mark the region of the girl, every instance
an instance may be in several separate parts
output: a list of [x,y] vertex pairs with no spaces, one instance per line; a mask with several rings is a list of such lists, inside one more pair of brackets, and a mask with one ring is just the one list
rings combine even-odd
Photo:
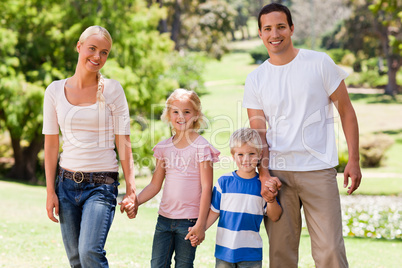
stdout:
[[[130,139],[130,131],[128,106],[122,87],[117,81],[105,78],[99,73],[106,61],[112,46],[112,39],[107,30],[99,26],[91,26],[82,33],[76,47],[79,55],[75,73],[72,77],[51,83],[45,91],[44,106],[43,132],[45,136],[45,168],[47,188],[47,197],[46,206],[48,217],[55,222],[59,220],[53,215],[59,216],[63,240],[71,267],[109,267],[104,248],[107,235],[114,217],[116,203],[118,180],[118,164],[114,148],[116,143],[126,183],[126,193],[122,202],[121,211],[125,210],[125,205],[130,203],[133,212],[130,217],[134,217],[138,206],[135,191],[135,183],[132,154]],[[61,129],[63,144],[63,150],[58,164],[59,142],[59,128]]]
[[151,268],[170,267],[173,252],[175,252],[175,261],[176,267],[193,267],[196,248],[191,246],[190,240],[185,240],[189,227],[193,227],[190,235],[196,235],[201,242],[205,237],[205,226],[211,200],[213,177],[213,170],[212,163],[218,161],[219,152],[204,138],[197,133],[203,122],[200,99],[195,92],[177,88],[166,101],[166,105],[161,118],[171,126],[173,136],[157,144],[153,149],[156,160],[156,167],[151,181],[138,196],[139,206],[153,197],[160,191],[163,182],[166,177],[153,243],[151,264]]

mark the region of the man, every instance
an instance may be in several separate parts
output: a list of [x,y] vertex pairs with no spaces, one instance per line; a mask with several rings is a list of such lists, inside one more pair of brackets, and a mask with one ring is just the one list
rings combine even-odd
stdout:
[[347,73],[340,68],[324,53],[294,48],[291,38],[294,31],[294,27],[289,9],[283,5],[272,3],[262,8],[258,17],[259,35],[267,49],[270,58],[261,65],[246,78],[243,107],[247,108],[251,128],[258,130],[264,143],[263,158],[260,164],[260,176],[263,190],[262,195],[269,202],[273,201],[272,194],[264,184],[271,176],[278,181],[279,199],[283,208],[283,214],[278,222],[267,220],[266,227],[270,242],[270,267],[283,267],[287,268],[298,267],[298,252],[301,230],[301,206],[303,206],[312,246],[312,253],[316,266],[325,268],[348,267],[342,233],[342,227],[340,201],[336,178],[336,171],[333,167],[338,164],[338,159],[333,126],[334,122],[333,105],[335,105],[339,113],[349,152],[349,161],[344,172],[344,188],[351,182],[347,194],[351,194],[360,186],[361,174],[359,165],[358,138],[358,128],[357,119],[344,83]]

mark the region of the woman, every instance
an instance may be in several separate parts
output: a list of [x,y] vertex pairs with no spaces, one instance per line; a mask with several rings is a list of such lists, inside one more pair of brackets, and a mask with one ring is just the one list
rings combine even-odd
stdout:
[[[120,206],[123,213],[126,204],[133,203],[137,209],[137,202],[132,154],[130,138],[130,120],[127,102],[122,87],[116,80],[106,79],[101,75],[100,70],[105,63],[112,47],[112,39],[107,30],[99,26],[91,26],[82,33],[76,47],[79,55],[75,73],[72,77],[51,83],[46,90],[44,102],[43,134],[45,134],[45,168],[47,188],[47,196],[46,207],[48,216],[53,222],[58,222],[54,215],[59,216],[63,240],[71,267],[108,267],[104,245],[115,213],[118,181],[118,164],[114,149],[116,144],[126,183],[126,193]],[[62,133],[63,145],[63,150],[58,164],[59,142],[59,127]],[[134,213],[130,218],[136,217]]]

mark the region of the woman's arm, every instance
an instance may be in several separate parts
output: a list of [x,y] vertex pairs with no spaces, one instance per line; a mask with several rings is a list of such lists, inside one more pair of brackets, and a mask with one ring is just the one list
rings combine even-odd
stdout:
[[140,205],[146,202],[155,196],[160,190],[162,186],[164,178],[165,178],[165,172],[164,161],[159,159],[156,160],[156,165],[151,182],[139,193],[138,198],[139,205]]
[[124,212],[126,205],[134,204],[134,209],[132,214],[127,214],[129,218],[135,218],[137,212],[138,206],[138,202],[136,194],[135,178],[134,167],[134,163],[132,155],[132,151],[130,137],[129,135],[115,135],[115,139],[116,145],[119,155],[120,162],[122,167],[125,179],[126,185],[126,193],[122,200],[120,209],[122,214]]
[[55,191],[55,181],[59,149],[59,134],[55,135],[45,135],[44,154],[45,167],[46,185],[47,193],[46,208],[49,219],[57,223],[59,221],[54,217],[54,211],[57,217],[59,213],[59,203],[58,198]]

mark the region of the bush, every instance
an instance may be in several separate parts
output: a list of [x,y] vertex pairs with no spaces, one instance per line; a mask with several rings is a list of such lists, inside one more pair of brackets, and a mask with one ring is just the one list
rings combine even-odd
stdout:
[[362,167],[379,167],[384,157],[385,151],[391,147],[394,142],[392,138],[385,134],[378,134],[374,135],[370,135],[362,137],[360,144],[360,149],[361,163]]
[[336,48],[337,49],[332,49],[327,51],[327,53],[334,61],[337,64],[341,63],[343,58],[348,54],[352,54],[352,52],[351,51],[346,49]]
[[338,173],[343,173],[346,166],[348,162],[348,152],[340,152],[338,158],[339,164],[334,168],[336,169]]
[[256,47],[250,51],[250,54],[253,59],[254,59],[254,63],[259,64],[260,64],[269,58],[266,47],[263,45],[259,45],[261,46]]

